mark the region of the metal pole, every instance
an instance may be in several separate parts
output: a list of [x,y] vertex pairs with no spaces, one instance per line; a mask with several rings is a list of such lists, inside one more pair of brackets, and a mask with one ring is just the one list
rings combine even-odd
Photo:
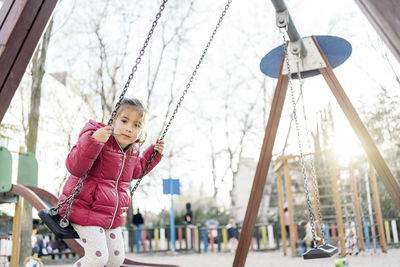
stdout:
[[171,240],[171,250],[174,251],[175,251],[175,231],[174,218],[174,214],[173,197],[173,181],[171,177],[169,179],[169,186],[171,197],[171,205],[170,222]]
[[[376,236],[375,225],[373,215],[371,198],[370,193],[369,175],[367,172],[365,177],[366,181],[366,188],[367,198],[369,217],[371,230],[372,236],[374,253],[376,253]],[[370,165],[369,163],[369,168],[373,168],[371,163]],[[371,171],[370,172],[371,174]]]
[[301,37],[297,30],[291,17],[284,1],[282,0],[271,0],[272,4],[273,4],[276,11],[276,21],[277,27],[282,28],[287,28],[287,32],[292,45],[291,53],[295,54],[300,54],[301,57],[306,57],[307,51],[305,47]]

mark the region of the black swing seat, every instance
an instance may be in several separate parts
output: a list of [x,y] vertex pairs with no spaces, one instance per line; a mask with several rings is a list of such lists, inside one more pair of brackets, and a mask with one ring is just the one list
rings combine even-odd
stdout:
[[64,228],[60,226],[60,223],[61,219],[59,214],[53,215],[55,216],[50,215],[49,210],[45,209],[41,209],[38,214],[39,216],[42,220],[49,228],[55,235],[56,237],[64,239],[79,239],[79,235],[78,234],[70,224],[66,227]]
[[338,252],[338,248],[329,244],[325,244],[314,248],[313,248],[309,250],[303,254],[303,259],[311,259],[324,258],[328,258],[332,256]]

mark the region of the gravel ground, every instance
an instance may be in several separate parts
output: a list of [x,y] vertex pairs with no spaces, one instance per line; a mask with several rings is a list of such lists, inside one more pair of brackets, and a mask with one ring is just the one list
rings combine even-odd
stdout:
[[[149,254],[129,254],[126,256],[139,262],[158,263],[162,263],[175,264],[184,267],[227,267],[232,266],[234,255],[229,253],[207,253],[203,254],[191,253],[181,253],[174,255],[163,253]],[[303,266],[312,267],[323,267],[321,266],[335,267],[334,260],[339,258],[336,256],[330,258],[310,260],[304,260],[301,258],[284,257],[280,251],[272,252],[249,252],[246,262],[246,266],[251,267],[266,267],[270,266],[289,267],[299,267]],[[378,251],[374,254],[368,251],[361,254],[346,257],[349,263],[348,267],[400,267],[400,249],[390,249],[387,254]],[[57,260],[43,259],[44,266],[71,267],[75,260],[69,259]]]

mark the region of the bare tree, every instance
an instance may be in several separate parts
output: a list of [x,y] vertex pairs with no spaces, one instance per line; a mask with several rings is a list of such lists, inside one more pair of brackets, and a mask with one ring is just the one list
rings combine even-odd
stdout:
[[241,161],[245,145],[245,137],[249,134],[251,130],[254,125],[254,118],[255,117],[251,116],[255,108],[258,101],[258,95],[253,101],[249,103],[247,108],[241,110],[243,116],[239,122],[236,123],[241,123],[239,134],[236,139],[237,141],[233,143],[230,131],[227,129],[230,129],[229,124],[229,118],[228,114],[232,114],[227,101],[225,107],[225,118],[226,132],[225,132],[227,144],[226,145],[226,153],[228,154],[229,162],[228,170],[230,171],[232,178],[232,188],[230,192],[231,210],[230,215],[236,218],[237,202],[236,204],[237,194],[237,180],[240,167],[240,161]]
[[[27,135],[25,136],[27,151],[34,154],[36,153],[36,147],[38,135],[39,123],[39,111],[41,100],[41,93],[43,77],[45,73],[45,66],[48,47],[51,37],[53,23],[53,19],[51,19],[41,42],[31,61],[31,72],[32,82],[31,89],[30,108],[28,120]],[[24,201],[23,203],[21,219],[21,248],[19,262],[23,262],[27,257],[31,255],[32,247],[31,243],[32,225],[32,207],[28,202]]]
[[[213,198],[216,202],[217,199],[218,191],[217,181],[218,183],[217,166],[217,160],[220,155],[223,151],[216,151],[216,144],[213,143],[215,142],[213,138],[209,138],[210,150],[211,170],[212,174],[213,186]],[[210,123],[210,132],[209,136],[214,136],[214,123]]]

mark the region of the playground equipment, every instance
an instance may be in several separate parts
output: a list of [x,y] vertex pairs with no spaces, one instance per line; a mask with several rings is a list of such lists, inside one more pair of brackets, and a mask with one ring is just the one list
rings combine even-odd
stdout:
[[[21,177],[20,181],[25,181],[27,185],[17,184],[12,184],[11,173],[11,161],[7,160],[6,163],[0,161],[0,166],[6,167],[0,169],[0,180],[5,187],[3,188],[10,188],[9,191],[2,190],[0,196],[0,203],[8,203],[12,202],[15,203],[15,212],[13,224],[13,234],[12,253],[10,266],[14,267],[18,266],[20,235],[20,217],[22,200],[27,201],[38,211],[49,208],[57,204],[58,198],[49,192],[34,185],[31,185],[32,181],[37,181],[37,172],[35,173],[25,169],[28,167],[21,164],[17,174]],[[71,250],[82,257],[84,253],[83,247],[74,239],[68,239],[64,240]],[[138,266],[142,265],[149,266],[155,266],[174,267],[177,265],[158,264],[154,264],[139,262],[126,258],[124,262],[124,266]],[[37,165],[32,164],[34,158],[32,154],[25,154],[19,153],[20,157],[32,157],[26,162],[31,162],[31,171],[37,170]],[[0,148],[0,155],[2,153],[10,155],[10,152],[4,148]],[[25,173],[30,175],[23,178],[23,180],[21,174]],[[10,159],[7,155],[5,158]],[[7,170],[4,173],[3,170]]]
[[[300,50],[305,46],[306,40],[301,39],[294,26],[285,5],[283,1],[275,0],[271,0],[277,12],[277,26],[284,29],[288,34],[290,41],[287,45],[290,51],[285,59],[284,53],[281,54],[280,67],[275,67],[279,70],[277,84],[272,102],[271,109],[266,129],[263,143],[257,167],[254,178],[243,225],[242,232],[233,265],[242,267],[245,263],[251,239],[250,239],[257,216],[269,167],[271,161],[273,148],[282,110],[288,84],[294,79],[298,79],[309,72],[316,71],[320,73],[324,78],[339,104],[360,141],[369,159],[373,165],[398,209],[400,210],[400,186],[393,176],[381,155],[335,75],[327,54],[319,41],[317,37],[312,36],[309,44],[314,47],[311,49],[307,48],[307,53]],[[285,74],[284,71],[290,64],[290,62],[296,62],[295,66]],[[330,256],[331,252],[325,253],[321,250],[318,256]],[[309,61],[308,67],[304,67],[307,57],[315,59]],[[264,73],[268,75],[269,71],[263,69],[263,62],[261,62],[261,68]],[[304,255],[307,257],[315,257],[312,255]],[[312,217],[312,211],[310,211],[310,217]],[[317,59],[321,57],[322,61]]]
[[51,17],[58,0],[39,0],[35,1],[25,0],[7,0],[3,2],[0,12],[0,76],[0,123],[21,80],[26,68]]
[[386,44],[397,59],[400,63],[400,31],[399,33],[400,26],[400,22],[398,19],[399,14],[397,9],[398,3],[394,1],[388,0],[355,0],[361,10],[365,15],[382,39]]
[[[31,1],[27,0],[8,0],[3,4],[0,14],[0,23],[8,27],[2,27],[0,33],[0,90],[0,120],[2,119],[20,81],[24,71],[57,2],[56,0]],[[243,232],[234,261],[234,266],[244,266],[250,242],[250,238],[252,233],[260,203],[268,169],[271,159],[273,146],[289,79],[295,78],[291,74],[285,75],[282,71],[282,63],[278,77],[278,83],[275,92],[259,162],[254,179],[253,187],[250,197],[243,227]],[[316,38],[312,37],[311,39],[326,64],[313,69],[319,71],[324,77],[361,141],[369,157],[397,207],[400,209],[400,188],[387,166],[333,73],[329,60],[325,57],[324,52]],[[373,16],[377,13],[370,7],[379,6],[370,0],[366,9],[380,28],[380,33],[390,32],[389,36],[399,37],[395,30],[398,23],[395,19],[386,21],[378,16]],[[214,33],[210,39],[197,66],[191,77],[184,94],[186,93],[214,36]],[[399,38],[383,38],[388,44],[396,43],[390,47],[397,51],[395,47],[399,47]],[[383,8],[378,8],[379,12],[383,10],[393,15],[396,9],[387,5]],[[305,56],[301,39],[296,39],[301,41],[297,49],[300,55]],[[231,1],[229,1],[214,32],[216,31]],[[275,7],[284,6],[282,1],[272,1]],[[293,25],[291,22],[288,27],[289,34]],[[294,37],[290,33],[288,37]],[[300,70],[298,74],[304,74]],[[288,16],[286,21],[290,21]],[[381,27],[384,23],[386,27]],[[296,38],[291,38],[292,42]]]
[[[365,242],[370,242],[369,233],[371,231],[374,240],[378,237],[380,242],[382,251],[387,251],[383,220],[379,203],[379,197],[376,182],[375,173],[373,167],[361,161],[352,164],[346,168],[340,168],[333,163],[330,155],[331,151],[325,151],[305,155],[305,157],[309,157],[313,156],[319,159],[328,159],[328,162],[319,161],[321,166],[316,170],[318,179],[317,183],[320,194],[322,215],[323,220],[317,223],[323,227],[327,241],[332,244],[336,244],[336,239],[339,238],[340,250],[340,256],[344,257],[349,252],[345,249],[352,249],[352,246],[357,246],[357,251],[366,250]],[[290,226],[291,254],[294,258],[296,249],[295,240],[295,225],[293,219],[293,200],[291,188],[291,182],[298,177],[301,170],[295,167],[295,161],[300,159],[300,155],[289,155],[276,158],[274,171],[277,175],[278,194],[279,202],[280,217],[283,218],[283,203],[287,202],[289,210]],[[286,231],[281,218],[281,226],[282,240],[286,240]],[[314,211],[317,212],[317,208],[316,192],[313,190],[313,195]],[[362,211],[362,203],[367,203],[370,210],[368,213]],[[361,195],[360,190],[366,191],[363,197],[368,199],[360,199]],[[286,242],[283,242],[283,250],[285,256],[286,254]],[[393,236],[397,236],[397,226],[394,230]],[[372,207],[370,195],[372,195],[374,206]],[[390,236],[390,230],[386,230],[386,236]],[[374,233],[376,227],[378,231],[378,236]],[[384,222],[389,228],[389,221]],[[369,167],[369,171],[362,171]],[[311,172],[310,167],[305,170]],[[370,217],[373,219],[368,223]],[[284,176],[284,182],[281,181]]]
[[[11,266],[17,266],[18,264],[20,240],[21,228],[21,218],[22,199],[12,193],[13,189],[12,180],[12,156],[10,151],[3,147],[0,147],[0,182],[1,180],[0,189],[0,203],[15,203],[15,213],[13,222],[12,247]],[[32,153],[20,153],[18,155],[18,171],[17,180],[19,184],[29,186],[37,186],[37,179],[38,167],[36,159]]]

